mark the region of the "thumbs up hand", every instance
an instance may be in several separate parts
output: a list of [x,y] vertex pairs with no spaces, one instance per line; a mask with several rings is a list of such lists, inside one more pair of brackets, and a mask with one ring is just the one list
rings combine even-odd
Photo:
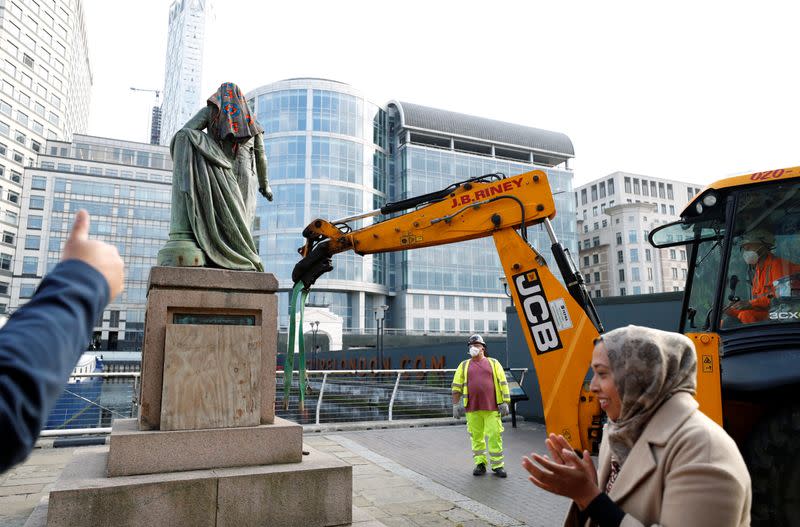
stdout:
[[103,275],[109,286],[111,299],[115,298],[124,289],[124,264],[115,246],[96,240],[90,240],[88,236],[90,223],[89,214],[84,210],[78,210],[73,227],[62,253],[62,261],[72,259],[81,260],[90,265]]

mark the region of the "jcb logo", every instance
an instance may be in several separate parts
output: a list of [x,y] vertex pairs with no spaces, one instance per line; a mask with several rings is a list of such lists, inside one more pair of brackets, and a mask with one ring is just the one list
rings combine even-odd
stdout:
[[554,323],[547,299],[542,289],[537,270],[531,270],[514,276],[513,281],[519,297],[526,321],[538,355],[563,348],[558,331]]

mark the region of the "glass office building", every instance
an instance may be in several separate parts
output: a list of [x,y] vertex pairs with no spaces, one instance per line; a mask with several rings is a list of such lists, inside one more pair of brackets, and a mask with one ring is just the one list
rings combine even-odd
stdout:
[[[298,262],[297,248],[303,244],[302,229],[316,218],[333,220],[376,209],[385,203],[438,190],[458,180],[499,171],[511,176],[537,168],[547,171],[555,195],[558,214],[553,222],[556,233],[567,248],[577,255],[575,203],[572,197],[572,173],[567,162],[574,156],[571,141],[563,134],[394,101],[383,107],[372,103],[349,85],[329,80],[302,78],[286,80],[257,88],[247,94],[258,120],[265,129],[265,142],[275,202],[259,201],[254,232],[266,269],[277,275],[280,285],[280,325],[286,326],[292,267]],[[375,327],[375,308],[388,304],[386,327],[414,332],[504,332],[505,307],[509,302],[500,284],[501,266],[491,238],[447,246],[363,257],[350,252],[334,256],[335,269],[317,282],[308,301],[327,305],[345,320],[345,331],[357,331]],[[543,230],[536,228],[530,230],[531,242],[547,254],[550,242]],[[372,222],[368,219],[350,225],[357,228]]]
[[[455,182],[486,174],[498,172],[512,176],[535,169],[546,171],[554,195],[557,213],[553,221],[554,230],[564,246],[577,256],[576,210],[572,192],[573,174],[568,164],[574,153],[571,141],[563,134],[402,102],[390,102],[387,114],[392,153],[389,165],[390,199],[394,201],[439,190]],[[509,302],[499,279],[503,273],[493,240],[489,237],[451,245],[419,249],[390,255],[390,285],[395,295],[389,311],[391,326],[419,332],[438,333],[503,332],[506,318],[504,308]],[[551,242],[541,226],[529,230],[530,243],[547,256]]]
[[125,291],[106,307],[101,320],[96,321],[94,338],[100,350],[141,350],[148,276],[151,267],[156,264],[156,254],[169,237],[172,164],[167,147],[74,134],[72,142],[48,140],[36,166],[25,168],[23,199],[16,258],[7,262],[11,256],[0,251],[0,268],[7,263],[13,271],[10,311],[30,300],[43,275],[57,264],[78,209],[85,209],[91,214],[90,236],[116,246],[125,262]]
[[[299,259],[297,248],[303,245],[302,229],[317,217],[331,220],[354,215],[381,206],[386,201],[386,112],[347,84],[323,79],[303,78],[282,81],[260,87],[246,94],[252,110],[265,130],[265,145],[269,166],[270,183],[275,197],[273,203],[259,198],[254,233],[266,270],[275,274],[282,290],[279,296],[279,326],[288,325],[288,290],[292,289],[291,271]],[[345,330],[358,330],[375,325],[373,307],[385,304],[389,292],[385,278],[385,256],[362,257],[349,252],[333,256],[334,270],[318,280],[309,298],[309,303],[329,305],[332,311],[344,318]],[[363,226],[365,220],[351,225]]]

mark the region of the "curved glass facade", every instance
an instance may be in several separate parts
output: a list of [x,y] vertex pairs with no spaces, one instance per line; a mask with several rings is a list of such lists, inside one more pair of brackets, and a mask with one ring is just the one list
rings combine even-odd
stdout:
[[[257,119],[265,130],[265,146],[269,167],[270,182],[275,198],[271,203],[259,198],[254,232],[266,270],[275,274],[283,291],[291,289],[291,272],[298,259],[297,248],[303,244],[302,229],[316,218],[335,219],[364,212],[385,203],[386,115],[383,109],[367,100],[353,88],[345,84],[321,79],[291,79],[260,87],[247,94]],[[316,283],[308,303],[329,305],[332,311],[343,317],[346,330],[375,326],[372,306],[385,304],[388,291],[385,281],[386,259],[381,257],[362,257],[352,253],[344,253],[333,257],[334,269]],[[279,324],[284,327],[288,322],[288,293],[282,291],[279,295]],[[363,220],[352,227],[364,226]]]

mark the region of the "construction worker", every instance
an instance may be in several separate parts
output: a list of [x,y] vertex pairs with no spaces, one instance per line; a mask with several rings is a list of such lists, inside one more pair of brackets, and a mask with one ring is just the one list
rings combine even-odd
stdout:
[[775,245],[775,235],[766,229],[753,229],[743,235],[741,243],[742,256],[746,263],[753,268],[751,295],[751,300],[739,300],[724,310],[726,314],[736,318],[742,323],[747,324],[763,321],[769,319],[769,309],[771,300],[775,295],[773,282],[781,278],[800,272],[800,265],[778,257],[771,253]]
[[467,428],[471,438],[474,465],[473,476],[485,475],[487,462],[486,453],[488,436],[488,451],[492,470],[497,477],[505,478],[502,438],[503,427],[501,417],[509,414],[510,395],[504,371],[499,361],[486,355],[486,345],[480,334],[474,334],[469,339],[467,345],[470,358],[462,361],[456,370],[452,385],[453,416],[457,419],[466,416]]

